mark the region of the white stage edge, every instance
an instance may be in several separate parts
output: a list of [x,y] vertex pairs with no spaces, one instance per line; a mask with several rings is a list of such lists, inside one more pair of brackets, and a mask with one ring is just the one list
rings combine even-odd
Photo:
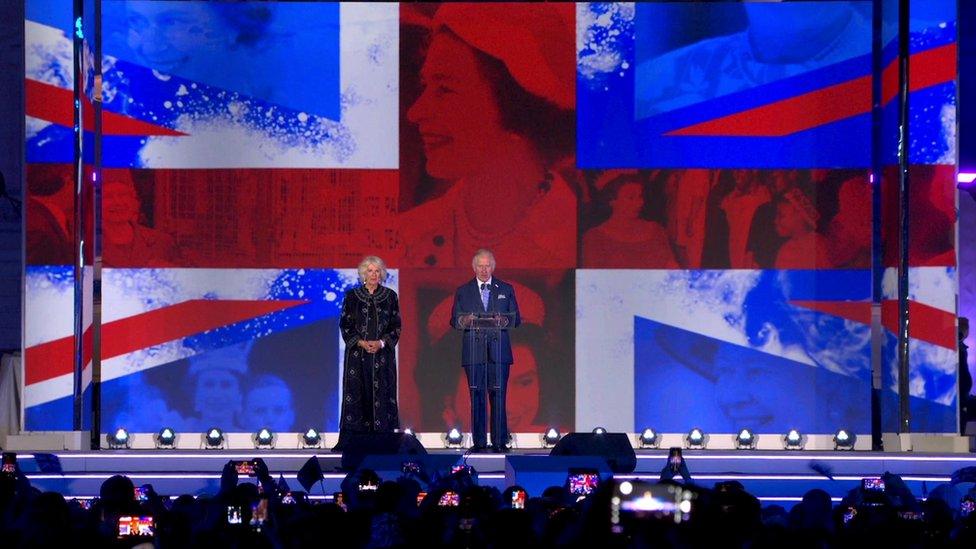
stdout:
[[[91,450],[90,433],[81,431],[31,432],[5,436],[0,444],[7,451],[25,452],[34,451]],[[972,452],[973,437],[938,434],[920,434],[902,435],[891,433],[883,436],[886,452],[930,452],[964,454]],[[784,450],[783,434],[771,433],[759,433],[755,450],[781,451],[794,453],[806,450],[831,451],[835,449],[832,434],[805,434],[804,450]],[[513,433],[513,450],[547,450],[542,433]],[[252,433],[225,433],[224,450],[255,450]],[[177,433],[176,449],[183,450],[206,449],[202,432]],[[728,433],[707,434],[707,450],[735,450],[735,435]],[[277,433],[274,450],[306,449],[302,442],[302,433]],[[447,449],[444,433],[422,432],[415,435],[427,450]],[[154,433],[130,433],[130,448],[137,450],[155,449]],[[660,433],[657,448],[685,447],[685,433]],[[854,451],[871,451],[871,439],[870,434],[857,434]],[[338,442],[338,432],[322,433],[321,449],[329,449]],[[628,433],[628,438],[635,449],[641,449],[639,433]],[[463,449],[471,446],[470,433],[464,433]],[[106,435],[101,436],[101,449],[108,449]]]

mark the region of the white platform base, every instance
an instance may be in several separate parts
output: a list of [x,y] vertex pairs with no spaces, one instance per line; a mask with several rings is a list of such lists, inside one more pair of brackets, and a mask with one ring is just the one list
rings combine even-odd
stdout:
[[[29,432],[7,436],[0,444],[6,451],[35,451],[90,450],[90,434],[86,431],[66,431],[62,432]],[[970,453],[974,438],[939,434],[919,434],[901,435],[887,432],[883,437],[886,452],[909,452]],[[548,450],[541,433],[513,433],[513,450]],[[224,450],[247,450],[255,448],[251,433],[225,433]],[[205,449],[203,433],[177,433],[176,449],[185,450]],[[274,448],[281,450],[303,449],[302,433],[276,433]],[[727,433],[708,434],[706,450],[735,450],[734,435]],[[805,435],[805,450],[834,450],[833,435],[827,434]],[[757,437],[756,450],[784,450],[782,434],[760,433]],[[424,432],[416,434],[422,445],[429,450],[443,449],[447,447],[444,433]],[[130,433],[130,449],[155,449],[154,433]],[[657,448],[685,447],[684,433],[660,433]],[[871,451],[871,437],[867,434],[857,434],[854,451]],[[322,448],[331,448],[338,442],[338,432],[322,433]],[[628,433],[630,441],[635,450],[640,448],[639,433]],[[471,436],[465,433],[462,449],[471,447]],[[106,436],[102,434],[100,447],[108,448]]]
[[13,435],[7,435],[0,444],[7,451],[34,451],[91,450],[90,431],[57,431],[55,432],[30,432]]

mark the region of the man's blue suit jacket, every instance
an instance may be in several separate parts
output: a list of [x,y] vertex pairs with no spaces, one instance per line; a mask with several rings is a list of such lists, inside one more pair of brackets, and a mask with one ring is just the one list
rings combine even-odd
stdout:
[[[457,322],[460,315],[467,313],[483,314],[496,312],[511,315],[511,322],[507,328],[519,327],[521,320],[518,306],[513,286],[493,276],[491,282],[487,312],[481,298],[480,283],[476,277],[456,290],[450,323],[454,329],[462,329]],[[482,332],[463,329],[462,365],[479,364],[493,362],[501,364],[512,364],[513,360],[508,329],[502,329],[498,332],[490,331]],[[500,335],[500,340],[495,339]]]

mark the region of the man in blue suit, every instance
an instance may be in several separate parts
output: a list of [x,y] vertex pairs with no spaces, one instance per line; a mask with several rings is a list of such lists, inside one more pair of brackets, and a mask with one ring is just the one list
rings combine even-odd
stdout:
[[[471,260],[476,277],[456,290],[451,319],[452,327],[464,331],[462,354],[462,362],[468,381],[471,400],[473,451],[485,450],[487,446],[486,417],[486,392],[491,405],[492,449],[501,453],[507,452],[508,429],[505,403],[510,368],[513,361],[508,329],[518,327],[521,320],[514,290],[511,285],[493,277],[496,262],[492,252],[486,249],[479,249]],[[491,323],[497,324],[501,329],[475,330],[471,326],[486,319]]]

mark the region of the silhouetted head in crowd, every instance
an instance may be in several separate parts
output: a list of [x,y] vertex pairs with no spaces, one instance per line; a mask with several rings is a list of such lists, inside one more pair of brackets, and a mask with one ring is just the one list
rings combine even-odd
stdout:
[[115,475],[104,481],[100,489],[100,502],[105,510],[111,512],[122,511],[134,502],[134,484],[128,477],[121,475]]
[[[334,504],[302,500],[293,505],[279,505],[276,492],[269,491],[268,521],[260,532],[248,528],[252,506],[260,498],[255,484],[237,483],[216,498],[180,496],[169,510],[151,497],[148,503],[136,504],[131,479],[117,475],[102,483],[99,503],[89,511],[70,506],[60,494],[26,491],[0,505],[0,547],[116,546],[119,514],[152,514],[156,520],[156,538],[146,547],[302,547],[323,545],[346,547],[733,547],[756,549],[770,547],[971,547],[976,538],[976,514],[956,521],[949,501],[961,497],[960,483],[937,486],[921,504],[900,477],[885,473],[884,499],[870,500],[859,486],[835,509],[826,490],[812,489],[790,510],[788,523],[784,508],[774,505],[761,509],[759,501],[738,481],[718,482],[712,490],[687,485],[694,495],[691,517],[677,524],[669,517],[634,514],[615,524],[610,518],[616,483],[606,482],[584,500],[568,499],[564,487],[553,486],[526,502],[525,509],[511,509],[512,486],[501,495],[495,488],[475,485],[466,475],[451,475],[422,487],[431,494],[419,507],[416,499],[422,485],[408,476],[382,482],[374,471],[361,470],[343,480],[347,495],[356,494],[365,480],[376,482],[377,489],[345,510]],[[243,523],[240,528],[226,523],[228,505],[241,505]],[[446,489],[460,495],[457,507],[437,505]],[[223,474],[238,481],[232,461]],[[852,506],[858,511],[851,521],[843,517]],[[141,542],[123,540],[125,548]]]

